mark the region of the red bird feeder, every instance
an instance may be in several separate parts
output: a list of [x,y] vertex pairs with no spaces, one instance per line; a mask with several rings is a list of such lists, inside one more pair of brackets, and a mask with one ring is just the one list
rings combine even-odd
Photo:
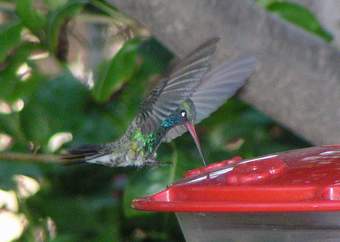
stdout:
[[340,145],[331,145],[290,151],[266,156],[249,160],[243,160],[239,157],[190,171],[186,174],[185,178],[173,184],[166,189],[153,195],[133,200],[133,207],[140,210],[163,212],[175,212],[179,221],[185,237],[188,242],[220,242],[224,241],[247,242],[305,242],[340,242]]

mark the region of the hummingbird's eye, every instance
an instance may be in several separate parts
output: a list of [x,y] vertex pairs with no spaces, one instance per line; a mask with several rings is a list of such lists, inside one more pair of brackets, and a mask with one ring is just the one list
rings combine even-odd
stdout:
[[183,110],[179,113],[182,115],[180,116],[184,118],[188,115],[187,114],[185,110]]

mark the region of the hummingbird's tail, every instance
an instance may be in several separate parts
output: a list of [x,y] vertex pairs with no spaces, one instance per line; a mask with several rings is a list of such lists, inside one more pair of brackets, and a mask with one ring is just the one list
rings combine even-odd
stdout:
[[107,155],[103,150],[103,149],[102,145],[83,145],[69,150],[66,154],[61,155],[61,158],[65,165],[77,164],[86,163],[94,163],[96,162],[92,162],[100,157]]

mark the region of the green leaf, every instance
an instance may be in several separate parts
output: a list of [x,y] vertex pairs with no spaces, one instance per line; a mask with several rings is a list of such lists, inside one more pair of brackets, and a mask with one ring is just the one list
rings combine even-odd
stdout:
[[20,114],[21,125],[28,140],[30,140],[39,145],[46,145],[50,136],[57,132],[64,132],[77,130],[80,122],[83,118],[85,106],[89,93],[81,83],[68,74],[42,83],[32,97],[28,101]]
[[16,90],[12,93],[11,98],[12,100],[16,100],[20,98],[27,98],[31,96],[39,86],[44,79],[45,77],[39,74],[33,67],[32,70],[31,75],[29,78],[24,81],[20,81],[16,82],[15,89]]
[[103,67],[100,71],[99,78],[95,83],[92,94],[97,102],[104,102],[108,101],[112,94],[119,90],[126,82],[130,80],[136,71],[138,66],[137,57],[137,52],[141,42],[139,39],[134,39],[127,41],[117,54],[113,57],[111,61],[105,65]]
[[52,133],[52,128],[49,121],[47,112],[44,108],[43,103],[37,103],[30,102],[24,108],[20,114],[20,118],[21,126],[25,135],[27,140],[31,141],[35,144],[40,145],[46,144],[49,138]]
[[36,165],[32,164],[16,163],[18,162],[0,160],[0,188],[3,189],[13,189],[16,187],[16,183],[13,178],[14,176],[19,174],[21,175],[25,175],[36,178],[36,179],[41,177],[42,175],[40,171]]
[[[51,217],[55,222],[58,229],[58,234],[62,235],[65,234],[72,235],[75,239],[71,241],[109,241],[106,237],[110,237],[110,241],[121,241],[120,240],[118,232],[119,226],[118,214],[119,214],[118,208],[114,203],[110,202],[110,204],[105,203],[97,205],[100,199],[80,196],[81,197],[54,196],[46,191],[42,191],[35,196],[28,200],[27,206],[28,206],[37,220],[42,218]],[[104,240],[97,240],[96,237],[102,238]],[[108,195],[107,200],[112,200]],[[107,228],[108,224],[110,229]]]
[[32,51],[33,51],[38,47],[35,45],[27,43],[23,44],[14,51],[12,55],[7,58],[3,64],[6,67],[0,71],[0,97],[5,100],[10,101],[14,101],[13,94],[16,90],[16,86],[20,79],[17,73],[18,69],[22,64],[26,62]]
[[21,130],[20,124],[19,115],[18,113],[12,113],[8,114],[0,114],[0,133],[5,133],[13,137],[16,141],[20,141],[23,142],[24,140],[24,136]]
[[34,5],[33,6],[34,1],[32,0],[17,0],[16,3],[16,12],[23,24],[35,34],[39,37],[43,37],[43,30],[46,25],[46,19],[44,15],[36,9]]
[[160,74],[164,72],[169,64],[172,58],[174,57],[172,53],[168,50],[159,42],[157,40],[153,38],[148,38],[150,39],[144,41],[141,45],[138,51],[142,59],[141,71],[142,72],[140,73],[145,75],[142,77],[147,79],[151,74]]
[[69,1],[67,0],[44,0],[45,4],[47,5],[50,10],[53,10],[63,6],[64,5]]
[[83,0],[80,0],[76,1],[70,1],[68,2],[64,5],[56,9],[50,13],[48,17],[47,34],[47,43],[50,50],[54,53],[55,53],[59,42],[60,36],[61,34],[65,34],[61,31],[64,26],[71,18],[75,16],[81,11],[83,7],[89,1]]
[[12,49],[18,46],[21,40],[20,36],[22,29],[22,24],[19,22],[13,22],[13,23],[4,27],[0,28],[0,63],[4,61],[6,56],[7,56]]
[[287,2],[274,2],[267,5],[267,10],[277,14],[284,19],[308,31],[317,35],[325,40],[325,41],[330,42],[333,38],[331,34],[326,30],[322,27],[316,16],[309,10],[301,5],[295,3]]

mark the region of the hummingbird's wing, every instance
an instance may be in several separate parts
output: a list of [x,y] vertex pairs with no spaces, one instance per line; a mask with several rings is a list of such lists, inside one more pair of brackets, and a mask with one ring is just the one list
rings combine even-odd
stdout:
[[162,121],[168,117],[173,112],[177,109],[181,102],[187,99],[197,87],[199,85],[204,74],[210,70],[210,60],[215,51],[218,40],[219,39],[215,38],[206,42],[197,48],[176,65],[174,67],[169,73],[167,77],[160,81],[156,88],[152,90],[150,94],[144,101],[141,106],[141,110],[137,116],[136,120],[141,129],[144,133],[148,133],[157,129]]
[[[255,57],[242,57],[235,60],[225,62],[204,76],[200,84],[190,97],[190,98],[194,105],[196,113],[195,123],[198,123],[209,116],[213,112],[215,111],[233,95],[234,95],[237,90],[243,86],[245,82],[255,70],[256,66],[256,61]],[[168,142],[186,132],[187,130],[184,125],[173,127],[169,132],[168,132],[163,141]]]

